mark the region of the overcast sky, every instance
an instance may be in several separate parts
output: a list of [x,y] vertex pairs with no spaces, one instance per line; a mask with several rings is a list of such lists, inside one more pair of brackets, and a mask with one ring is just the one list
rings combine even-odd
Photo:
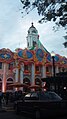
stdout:
[[38,31],[40,38],[39,38],[41,42],[44,46],[49,52],[53,51],[57,54],[59,54],[63,56],[67,56],[67,49],[64,48],[63,43],[66,40],[62,37],[66,35],[65,30],[61,27],[58,32],[57,30],[56,32],[52,30],[54,25],[56,25],[52,22],[49,22],[41,24],[38,23],[38,19],[40,19],[40,15],[39,17],[35,9],[33,10],[35,11],[29,12],[31,13],[27,15],[22,18],[21,9],[22,9],[22,5],[20,1],[21,0],[0,0],[0,49],[3,48],[8,48],[12,50],[13,51],[17,48],[21,48],[23,49],[27,47],[27,43],[26,39],[27,33],[28,30],[31,25],[32,21],[34,24],[34,25]]

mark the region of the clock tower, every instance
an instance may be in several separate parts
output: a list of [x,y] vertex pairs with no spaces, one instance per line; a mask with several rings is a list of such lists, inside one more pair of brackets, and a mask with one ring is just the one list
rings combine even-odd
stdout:
[[38,46],[39,38],[38,32],[36,28],[34,27],[33,22],[32,24],[28,31],[27,40],[27,48],[33,50],[37,47],[35,46]]

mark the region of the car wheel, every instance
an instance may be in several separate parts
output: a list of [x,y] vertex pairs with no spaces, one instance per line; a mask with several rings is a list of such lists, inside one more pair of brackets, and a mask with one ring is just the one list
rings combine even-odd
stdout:
[[41,111],[37,110],[35,112],[35,119],[40,119],[40,112]]

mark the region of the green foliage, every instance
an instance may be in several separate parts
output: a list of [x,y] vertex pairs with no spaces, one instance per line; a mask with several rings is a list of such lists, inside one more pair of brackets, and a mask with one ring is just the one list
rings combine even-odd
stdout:
[[37,10],[38,14],[43,16],[43,18],[39,20],[39,23],[42,23],[46,21],[50,21],[53,20],[58,26],[61,25],[64,27],[67,25],[67,0],[20,0],[23,6],[23,10],[25,10],[27,14],[32,10],[35,8],[37,8]]

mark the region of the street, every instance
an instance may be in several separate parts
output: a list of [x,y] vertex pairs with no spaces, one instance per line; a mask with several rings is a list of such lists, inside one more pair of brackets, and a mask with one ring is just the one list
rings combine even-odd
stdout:
[[21,115],[16,115],[14,111],[8,111],[6,112],[0,112],[0,119],[31,119],[29,118],[24,117]]
[[[21,114],[22,115],[17,115],[14,109],[13,108],[13,104],[12,103],[8,103],[10,104],[5,106],[3,104],[1,109],[1,106],[0,109],[0,119],[33,119],[28,117],[29,116],[26,117]],[[67,119],[67,116],[62,116],[64,117],[54,117],[54,119]],[[5,110],[2,110],[3,109]]]
[[[0,112],[0,119],[30,119],[32,118],[25,117],[22,115],[16,115],[14,111],[7,111],[5,112]],[[53,118],[56,119],[67,119],[67,117],[56,117],[58,118]]]

